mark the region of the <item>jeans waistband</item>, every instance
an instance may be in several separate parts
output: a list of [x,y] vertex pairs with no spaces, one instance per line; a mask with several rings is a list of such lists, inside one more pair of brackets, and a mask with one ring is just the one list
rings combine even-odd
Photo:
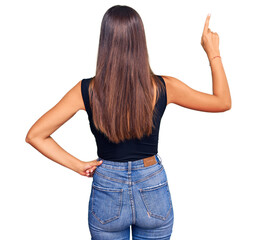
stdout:
[[[128,165],[132,167],[135,166],[139,167],[140,166],[144,166],[144,164],[143,159],[136,160],[134,161],[130,161],[122,162],[106,160],[102,158],[98,157],[97,160],[98,161],[102,160],[102,164],[100,165],[109,165],[114,166],[127,167]],[[154,155],[157,162],[160,163],[162,162],[160,155],[158,153]]]

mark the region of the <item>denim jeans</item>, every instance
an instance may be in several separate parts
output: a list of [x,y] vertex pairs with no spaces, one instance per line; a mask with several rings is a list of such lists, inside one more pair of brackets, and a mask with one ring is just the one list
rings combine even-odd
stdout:
[[135,161],[121,162],[105,160],[101,158],[96,159],[99,161],[102,160],[103,162],[95,171],[93,178],[88,206],[88,224],[91,236],[91,240],[130,240],[130,226],[131,224],[132,240],[166,240],[170,239],[172,231],[174,219],[174,215],[172,201],[166,173],[159,154],[156,154],[155,157],[158,162],[153,165],[145,167],[142,159]]

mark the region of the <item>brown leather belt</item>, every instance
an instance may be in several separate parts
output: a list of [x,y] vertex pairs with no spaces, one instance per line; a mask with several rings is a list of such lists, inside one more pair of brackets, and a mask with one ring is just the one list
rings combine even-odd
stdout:
[[157,163],[157,161],[155,157],[155,155],[154,155],[150,157],[148,157],[143,159],[144,165],[144,167],[147,167]]

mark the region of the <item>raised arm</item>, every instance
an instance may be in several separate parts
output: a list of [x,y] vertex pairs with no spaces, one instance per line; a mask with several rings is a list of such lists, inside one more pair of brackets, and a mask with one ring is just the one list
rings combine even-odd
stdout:
[[211,69],[212,74],[213,88],[213,94],[204,93],[193,89],[178,79],[173,77],[167,76],[163,76],[166,83],[167,93],[167,104],[174,103],[184,107],[196,110],[210,112],[221,112],[229,110],[231,107],[231,98],[228,84],[221,58],[215,56],[220,56],[219,45],[219,37],[217,33],[211,32],[209,28],[208,29],[210,16],[209,14],[206,19],[202,36],[201,43],[208,57]]

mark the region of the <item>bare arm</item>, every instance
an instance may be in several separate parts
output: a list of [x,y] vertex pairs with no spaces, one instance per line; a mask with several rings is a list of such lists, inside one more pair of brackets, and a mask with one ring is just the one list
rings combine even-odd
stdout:
[[224,102],[228,109],[230,109],[232,104],[231,99],[230,92],[226,76],[223,66],[221,58],[216,58],[211,61],[209,60],[210,62],[212,74],[213,88],[213,95],[218,97]]
[[54,140],[50,135],[54,132],[67,121],[75,115],[77,111],[81,109],[85,109],[82,97],[81,90],[81,81],[79,81],[71,90],[67,92],[63,98],[52,108],[37,120],[29,130],[26,137],[26,142],[30,144],[46,157],[54,161],[59,164],[64,166],[84,176],[91,176],[90,174],[86,175],[86,170],[95,170],[95,167],[100,163],[95,160],[88,162],[84,162],[80,160],[66,151],[59,145]]
[[193,89],[178,79],[173,77],[163,76],[164,80],[165,79],[167,91],[167,104],[174,103],[184,107],[196,110],[210,112],[221,112],[229,110],[231,107],[231,98],[228,84],[226,76],[221,59],[222,58],[217,57],[213,59],[212,58],[220,55],[219,48],[219,38],[217,33],[212,33],[208,27],[209,23],[210,16],[207,16],[201,41],[203,47],[207,54],[210,64],[212,73],[213,89],[213,94],[204,93]]
[[229,110],[231,107],[231,98],[228,84],[222,61],[220,57],[217,57],[213,59],[213,57],[218,56],[220,56],[219,45],[219,36],[215,31],[213,34],[209,28],[209,24],[210,16],[208,15],[206,19],[202,36],[201,40],[201,44],[203,47],[208,57],[211,68],[213,84],[213,95],[214,95],[220,98],[225,103]]
[[209,112],[223,112],[229,110],[230,108],[223,99],[215,95],[210,94],[198,91],[190,87],[178,79],[173,77],[167,76],[162,76],[164,79],[166,84],[167,96],[167,104],[172,103],[174,103],[183,107],[195,110]]

